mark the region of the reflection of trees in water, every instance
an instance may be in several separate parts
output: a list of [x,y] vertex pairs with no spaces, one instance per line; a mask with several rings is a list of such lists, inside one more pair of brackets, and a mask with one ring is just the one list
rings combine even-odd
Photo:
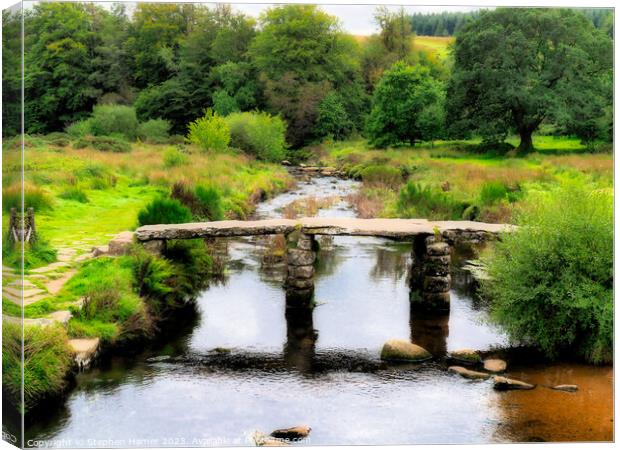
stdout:
[[402,279],[407,272],[410,258],[409,253],[400,248],[378,246],[375,251],[375,263],[370,272],[371,279],[378,281],[382,279],[391,279],[396,282]]

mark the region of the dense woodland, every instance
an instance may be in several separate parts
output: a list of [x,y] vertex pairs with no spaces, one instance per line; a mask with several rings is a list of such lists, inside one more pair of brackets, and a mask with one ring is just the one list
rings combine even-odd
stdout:
[[[88,117],[97,104],[131,105],[136,111],[138,120],[166,119],[174,134],[184,135],[190,122],[202,116],[208,108],[221,117],[233,112],[258,110],[279,116],[285,121],[287,146],[296,149],[328,137],[342,139],[352,134],[363,134],[377,147],[475,135],[499,142],[509,134],[521,135],[521,150],[531,150],[531,134],[543,126],[552,133],[577,135],[587,142],[611,139],[612,107],[612,14],[610,10],[511,9],[409,16],[402,10],[394,12],[379,6],[374,16],[381,32],[366,39],[345,34],[337,18],[312,5],[291,5],[269,8],[256,20],[227,5],[207,6],[195,4],[139,4],[130,10],[120,3],[105,7],[90,3],[42,3],[25,12],[25,127],[28,134],[43,134],[62,130]],[[19,42],[4,38],[4,136],[18,133],[20,75]],[[414,48],[415,34],[457,35],[450,56],[442,57]],[[19,28],[19,18],[4,12],[5,37]]]

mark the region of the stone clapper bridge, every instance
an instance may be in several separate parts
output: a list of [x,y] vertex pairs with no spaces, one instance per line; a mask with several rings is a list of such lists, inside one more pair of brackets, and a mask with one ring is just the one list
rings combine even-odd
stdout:
[[284,285],[287,295],[287,306],[301,307],[310,305],[314,287],[314,265],[318,248],[315,237],[319,235],[340,236],[365,236],[386,238],[394,240],[412,242],[412,275],[410,279],[412,305],[425,312],[449,312],[451,279],[450,272],[451,252],[450,246],[459,242],[479,243],[497,238],[502,233],[514,230],[514,225],[484,223],[469,221],[431,221],[424,219],[373,219],[312,217],[295,219],[273,219],[249,221],[230,220],[209,222],[142,226],[135,231],[135,238],[153,253],[160,253],[164,251],[167,239],[207,239],[281,234],[287,237],[287,277]]

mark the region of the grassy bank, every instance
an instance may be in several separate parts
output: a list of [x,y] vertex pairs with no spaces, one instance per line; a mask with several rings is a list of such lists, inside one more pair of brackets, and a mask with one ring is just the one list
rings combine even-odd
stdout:
[[330,143],[312,148],[313,162],[343,170],[350,176],[363,181],[363,189],[351,198],[362,217],[422,217],[434,219],[466,219],[493,222],[512,222],[515,211],[525,202],[529,191],[544,190],[567,179],[580,179],[594,189],[613,186],[613,159],[611,153],[590,153],[580,144],[578,139],[547,136],[536,136],[533,142],[538,150],[527,157],[517,158],[491,148],[480,149],[480,141],[440,141],[407,147],[378,150],[369,148],[365,140],[358,140]]

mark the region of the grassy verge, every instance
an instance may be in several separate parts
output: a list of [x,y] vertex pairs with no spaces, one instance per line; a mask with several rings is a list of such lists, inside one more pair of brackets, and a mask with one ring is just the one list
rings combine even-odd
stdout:
[[364,139],[324,144],[313,149],[315,163],[327,166],[334,166],[345,171],[348,175],[363,181],[363,189],[350,199],[362,217],[423,217],[433,219],[464,219],[494,222],[512,222],[514,214],[527,199],[528,192],[547,189],[565,180],[578,178],[593,189],[608,187],[613,185],[613,159],[611,153],[587,153],[576,138],[537,136],[533,144],[542,150],[523,158],[511,157],[488,148],[480,154],[479,141],[441,141],[421,144],[413,148],[408,147],[379,150],[370,148]]

